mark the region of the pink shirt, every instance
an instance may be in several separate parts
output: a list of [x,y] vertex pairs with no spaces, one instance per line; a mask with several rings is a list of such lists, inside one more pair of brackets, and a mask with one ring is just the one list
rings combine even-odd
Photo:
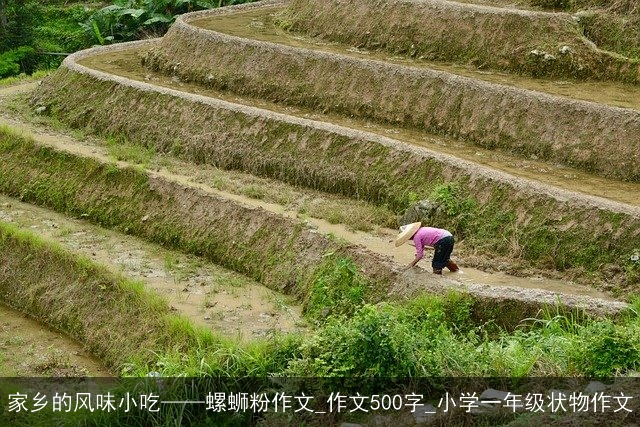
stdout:
[[414,235],[413,240],[415,244],[417,257],[422,258],[424,246],[432,246],[439,241],[442,237],[453,236],[450,232],[444,229],[435,228],[429,227],[421,227]]

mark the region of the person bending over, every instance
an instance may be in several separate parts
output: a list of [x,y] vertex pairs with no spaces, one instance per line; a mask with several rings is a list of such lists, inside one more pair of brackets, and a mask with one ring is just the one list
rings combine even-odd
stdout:
[[400,227],[400,232],[395,241],[395,246],[398,247],[412,239],[416,249],[416,254],[415,258],[406,268],[413,268],[424,256],[424,247],[429,246],[435,248],[432,262],[433,274],[442,274],[442,269],[446,267],[452,272],[458,271],[459,269],[456,263],[450,259],[451,254],[454,246],[454,239],[452,234],[448,230],[430,227],[422,227],[421,222],[416,222]]

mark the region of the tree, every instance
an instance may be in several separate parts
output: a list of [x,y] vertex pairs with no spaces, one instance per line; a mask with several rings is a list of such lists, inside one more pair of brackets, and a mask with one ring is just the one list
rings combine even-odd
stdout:
[[32,0],[0,0],[0,78],[18,74],[21,72],[30,73],[34,71],[37,61],[36,53],[33,47],[34,35],[34,22],[37,22],[37,3]]
[[36,14],[37,3],[33,1],[21,0],[0,0],[0,52],[4,52],[10,50],[15,49],[21,46],[28,46],[32,44],[33,40],[33,25]]

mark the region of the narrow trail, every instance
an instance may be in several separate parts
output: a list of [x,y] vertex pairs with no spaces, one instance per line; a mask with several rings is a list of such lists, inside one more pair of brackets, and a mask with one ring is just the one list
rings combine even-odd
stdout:
[[[446,273],[443,278],[434,278],[421,268],[416,268],[404,274],[415,276],[414,280],[447,280],[462,287],[469,286],[483,286],[505,288],[505,292],[518,289],[544,290],[559,294],[589,297],[606,300],[615,300],[613,297],[590,288],[564,280],[547,278],[537,275],[529,277],[516,277],[501,273],[490,273],[465,267],[462,259],[462,273]],[[81,156],[91,157],[103,162],[114,162],[104,147],[74,138],[65,134],[36,126],[8,113],[7,108],[2,108],[2,104],[10,95],[31,90],[36,84],[27,84],[0,89],[0,125],[6,125],[40,143]],[[379,229],[375,234],[348,230],[343,224],[331,224],[326,221],[314,218],[306,218],[307,224],[321,233],[330,234],[354,244],[361,245],[376,253],[391,257],[400,265],[405,265],[413,259],[413,248],[408,245],[398,248],[394,248],[393,241],[396,231],[389,229]],[[204,165],[195,166],[168,159],[171,163],[169,167],[147,172],[152,176],[157,176],[227,198],[249,206],[258,206],[269,211],[292,218],[297,218],[297,212],[291,211],[280,205],[250,198],[245,196],[218,190],[202,179],[202,169],[209,167]],[[116,161],[119,166],[131,165],[126,162]],[[430,259],[428,252],[424,259]]]

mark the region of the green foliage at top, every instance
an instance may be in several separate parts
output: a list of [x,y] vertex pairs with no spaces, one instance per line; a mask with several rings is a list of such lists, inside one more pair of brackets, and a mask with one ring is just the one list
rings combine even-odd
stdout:
[[[11,72],[3,75],[17,75],[21,73],[30,74],[37,70],[54,68],[59,65],[64,56],[55,54],[70,53],[91,46],[79,23],[87,18],[93,10],[85,5],[43,3],[32,0],[2,0],[0,4],[0,54],[14,51],[19,48],[24,47],[29,49],[29,54],[13,61],[16,66],[11,67]],[[8,61],[4,58],[5,68]],[[4,10],[1,3],[5,4]]]
[[30,74],[36,70],[56,68],[61,62],[65,55],[54,55],[72,53],[96,44],[105,44],[162,35],[179,14],[187,12],[247,2],[249,0],[116,0],[111,4],[96,10],[103,3],[53,2],[42,3],[34,0],[0,0],[0,54],[14,51],[22,46],[30,48],[29,55],[23,55],[19,59],[0,57],[0,77],[17,75],[21,73]]
[[[41,51],[46,52],[71,53],[91,46],[91,40],[87,38],[83,29],[80,24],[87,19],[95,11],[89,6],[73,4],[72,5],[52,6],[40,6],[39,11],[39,20],[38,25],[34,27],[33,31],[37,48]],[[50,56],[51,65],[56,65],[61,60],[62,56]],[[47,58],[42,58],[43,61]]]
[[151,36],[158,36],[164,34],[179,14],[188,12],[248,2],[250,0],[114,0],[112,4],[97,11],[81,24],[87,35],[97,44],[106,44],[117,42],[134,40]]
[[27,46],[33,43],[33,37],[32,29],[38,18],[37,12],[39,4],[34,1],[14,0],[0,0],[0,53],[22,46]]

